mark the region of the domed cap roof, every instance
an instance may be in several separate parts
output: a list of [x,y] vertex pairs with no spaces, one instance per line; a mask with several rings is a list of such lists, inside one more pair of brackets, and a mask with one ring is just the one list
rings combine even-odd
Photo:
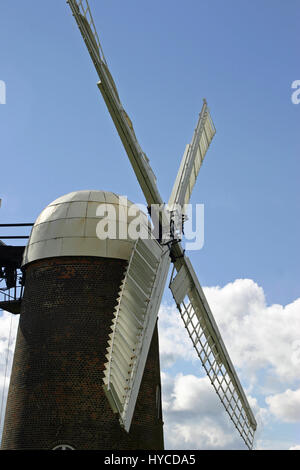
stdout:
[[114,258],[128,260],[137,237],[136,233],[141,229],[147,232],[149,225],[147,215],[125,197],[111,192],[90,190],[72,192],[57,199],[48,205],[41,213],[33,226],[27,246],[24,252],[23,265],[39,259],[64,256],[90,256]]

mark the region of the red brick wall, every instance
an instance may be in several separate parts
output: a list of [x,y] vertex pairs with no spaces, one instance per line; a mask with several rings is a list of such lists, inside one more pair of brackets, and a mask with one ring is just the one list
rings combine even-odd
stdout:
[[160,384],[159,354],[157,328],[154,333],[139,394],[130,432],[126,433],[120,426],[117,415],[113,414],[102,389],[102,381],[108,336],[119,289],[126,265],[126,261],[106,258],[63,257],[37,261],[27,267],[25,288],[8,398],[2,442],[2,449],[50,449],[59,444],[68,444],[77,449],[163,449],[163,423],[157,406],[156,391]]

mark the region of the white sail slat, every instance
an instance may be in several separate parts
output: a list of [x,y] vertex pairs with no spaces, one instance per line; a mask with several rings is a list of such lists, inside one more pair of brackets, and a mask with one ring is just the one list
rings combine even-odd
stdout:
[[192,191],[196,182],[197,177],[204,158],[208,148],[216,132],[208,109],[206,99],[204,102],[193,137],[191,144],[188,144],[185,150],[176,179],[172,191],[168,204],[169,210],[180,207],[184,210],[184,205],[189,203]]
[[[111,328],[112,332],[108,347],[107,361],[105,365],[104,380],[104,390],[114,411],[119,413],[121,423],[125,430],[129,431],[137,397],[153,333],[170,263],[169,250],[163,247],[155,240],[145,240],[139,239],[135,244],[122,285]],[[141,294],[138,302],[136,298],[137,291]],[[144,263],[139,263],[142,258]]]

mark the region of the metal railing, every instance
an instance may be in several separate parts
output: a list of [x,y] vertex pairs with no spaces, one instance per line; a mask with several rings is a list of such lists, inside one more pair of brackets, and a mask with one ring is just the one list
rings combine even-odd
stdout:
[[0,302],[7,302],[11,301],[22,300],[24,291],[24,287],[22,277],[22,273],[18,273],[17,276],[16,283],[13,287],[7,288],[5,283],[5,279],[3,278],[0,279]]
[[[7,223],[5,224],[0,224],[0,228],[15,227],[31,227],[35,224],[31,223],[15,223],[13,224]],[[29,235],[12,235],[6,236],[8,235],[0,235],[0,242],[2,238],[3,239],[28,239],[29,237]]]

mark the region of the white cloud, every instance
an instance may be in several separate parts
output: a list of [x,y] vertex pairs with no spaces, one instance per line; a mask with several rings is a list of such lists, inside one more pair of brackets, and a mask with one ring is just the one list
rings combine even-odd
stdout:
[[239,449],[244,447],[239,442],[234,439],[231,433],[226,434],[223,430],[222,426],[220,426],[208,417],[202,417],[200,421],[193,423],[193,426],[189,423],[176,424],[164,429],[168,436],[169,448],[172,449],[206,450],[227,449]]
[[283,383],[292,383],[300,377],[300,359],[298,362],[298,348],[300,337],[300,298],[285,306],[275,304],[267,307],[263,289],[250,279],[238,279],[222,288],[218,287],[206,288],[204,290],[231,356],[234,363],[237,367],[246,368],[248,373],[253,372],[252,379],[258,369],[269,368],[269,376],[275,375],[277,380]]
[[[18,324],[18,316],[4,311],[0,317],[0,400],[2,415],[0,415],[0,434],[3,423],[5,406],[8,389],[9,379],[12,365],[13,355],[15,344],[16,335]],[[10,332],[10,338],[8,337]]]
[[285,422],[300,422],[300,389],[294,390],[287,389],[285,392],[278,394],[266,397],[266,402],[269,406],[271,413],[281,420]]
[[[14,349],[16,336],[18,325],[19,315],[12,315],[11,313],[3,311],[0,317],[0,368],[5,363],[6,359],[8,344],[9,340],[9,349],[11,353]],[[10,338],[8,337],[10,332]]]
[[0,354],[1,354],[7,349],[7,345],[11,320],[12,322],[12,342],[14,341],[16,328],[15,323],[14,316],[10,313],[4,311],[0,317]]
[[234,433],[229,419],[228,419],[222,406],[213,390],[207,377],[197,377],[191,374],[187,375],[178,374],[174,378],[170,374],[162,373],[163,407],[164,411],[166,448],[173,449],[207,449],[230,448],[244,448],[244,445],[240,441],[238,434]]
[[159,327],[160,349],[160,360],[162,369],[172,366],[176,361],[182,358],[191,361],[196,361],[197,356],[192,346],[189,338],[185,330],[183,322],[175,306],[170,306],[163,304],[160,309],[159,314]]
[[[174,376],[163,371],[162,376],[162,382],[163,412],[165,424],[165,432],[166,448],[171,449],[245,449],[246,447],[232,423],[209,381],[208,377],[197,377],[192,374],[183,375],[182,372]],[[256,417],[259,429],[268,419],[268,413],[266,409],[260,408],[256,399],[252,396],[248,397],[250,405]]]
[[[256,438],[259,447],[268,441],[267,431],[275,417],[283,422],[299,421],[298,394],[300,371],[300,298],[285,306],[275,304],[267,305],[263,289],[250,279],[239,279],[222,287],[203,288],[233,363],[246,390],[249,402],[258,423]],[[198,448],[202,449],[246,448],[226,414],[207,378],[198,376],[202,369],[175,305],[171,306],[162,305],[159,316],[159,325],[161,360],[163,375],[163,402],[166,443],[167,448],[179,449]],[[293,447],[293,442],[285,444],[285,448]],[[260,407],[265,397],[267,406]],[[288,385],[296,391],[287,390]],[[272,441],[268,445],[272,447]]]
[[300,445],[296,445],[291,447],[290,446],[289,450],[300,450]]
[[[276,391],[277,382],[291,384],[299,378],[300,374],[300,298],[285,306],[276,304],[267,306],[263,289],[250,279],[239,279],[222,287],[205,287],[204,291],[231,358],[235,366],[243,370],[245,377],[255,383],[258,369],[265,369],[265,384],[271,392]],[[159,318],[160,344],[162,367],[169,367],[175,360],[182,359],[191,361],[195,360],[196,356],[175,305],[170,307],[165,305],[161,307]]]
[[218,400],[216,395],[211,393],[211,385],[207,377],[197,377],[191,374],[187,375],[180,374],[176,376],[173,391],[173,404],[172,409],[175,411],[182,411],[196,413],[200,413],[215,414],[223,410]]

